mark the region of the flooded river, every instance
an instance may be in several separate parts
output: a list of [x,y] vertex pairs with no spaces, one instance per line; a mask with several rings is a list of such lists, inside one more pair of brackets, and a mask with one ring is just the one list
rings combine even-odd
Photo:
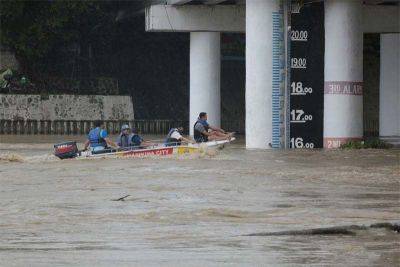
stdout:
[[[400,150],[316,151],[246,151],[241,140],[219,151],[196,155],[164,158],[59,160],[51,155],[53,143],[67,139],[76,139],[83,141],[82,137],[43,136],[25,137],[23,142],[12,136],[0,136],[0,266],[7,266],[161,266],[267,266],[285,265],[400,266],[400,234],[384,228],[368,228],[356,231],[352,234],[308,235],[245,236],[252,233],[273,232],[353,225],[369,225],[382,222],[400,223]],[[128,194],[124,201],[113,201]]]

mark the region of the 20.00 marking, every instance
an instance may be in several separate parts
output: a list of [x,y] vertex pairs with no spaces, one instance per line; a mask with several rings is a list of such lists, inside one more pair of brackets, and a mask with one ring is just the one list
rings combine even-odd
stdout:
[[304,30],[305,31],[294,30],[292,31],[291,32],[291,40],[294,41],[308,41],[308,31]]

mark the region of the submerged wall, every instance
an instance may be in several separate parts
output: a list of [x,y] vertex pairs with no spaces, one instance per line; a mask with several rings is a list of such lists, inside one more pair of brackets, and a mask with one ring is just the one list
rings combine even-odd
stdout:
[[133,105],[130,96],[77,95],[50,95],[46,96],[34,95],[22,95],[0,94],[0,134],[86,134],[93,125],[95,120],[104,120],[107,128],[112,134],[118,132],[122,124],[126,123],[133,122],[134,116]]
[[33,95],[22,95],[0,94],[0,120],[47,120],[51,121],[58,120],[63,120],[78,121],[87,120],[91,121],[98,120],[122,120],[131,121],[134,117],[133,105],[130,96],[114,96],[92,95],[51,95],[47,96]]
[[122,125],[127,123],[134,127],[141,133],[146,134],[150,133],[155,134],[167,134],[170,128],[187,125],[188,121],[172,120],[134,120],[134,113],[132,100],[130,96],[77,95],[51,95],[47,96],[33,95],[22,95],[0,94],[0,134],[87,134],[90,128],[94,126],[94,121],[99,119],[103,120],[108,131],[113,134],[119,133]]

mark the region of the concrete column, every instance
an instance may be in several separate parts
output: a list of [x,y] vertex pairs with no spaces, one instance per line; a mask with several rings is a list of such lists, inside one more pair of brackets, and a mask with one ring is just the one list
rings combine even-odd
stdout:
[[272,40],[273,32],[273,12],[279,12],[279,0],[247,0],[246,3],[246,148],[269,148],[272,141],[272,92],[273,44]]
[[362,97],[363,91],[363,41],[362,18],[362,0],[325,0],[325,74],[324,97],[324,148],[336,148],[345,143],[351,140],[361,139],[363,136],[363,101]]
[[208,122],[212,125],[220,127],[220,105],[221,107],[220,97],[220,32],[191,32],[190,37],[190,121],[190,135],[193,135],[193,126],[200,112],[208,112]]
[[380,98],[379,127],[379,133],[381,137],[394,136],[400,136],[400,78],[399,80],[400,72],[400,34],[381,34],[380,60]]

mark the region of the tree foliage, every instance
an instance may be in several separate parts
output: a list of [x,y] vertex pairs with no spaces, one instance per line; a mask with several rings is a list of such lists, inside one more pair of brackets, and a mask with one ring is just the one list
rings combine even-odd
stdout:
[[[152,118],[186,120],[188,115],[189,73],[189,33],[158,33],[145,31],[144,1],[32,1],[14,1],[0,0],[1,44],[6,45],[15,52],[23,71],[35,86],[35,93],[108,94],[116,81],[118,94],[132,95],[136,118],[145,119]],[[99,87],[98,81],[108,78],[107,83],[102,81]],[[104,93],[101,87],[104,86],[108,91]]]
[[[0,11],[1,27],[1,44],[6,46],[14,51],[25,71],[30,72],[34,70],[42,72],[57,72],[57,66],[55,69],[53,62],[75,65],[77,63],[67,59],[75,59],[76,57],[83,62],[88,61],[88,57],[94,57],[87,49],[91,46],[96,46],[96,51],[100,52],[108,47],[109,43],[109,36],[104,34],[110,31],[113,24],[113,16],[110,10],[110,2],[94,1],[1,1]],[[65,66],[61,66],[60,71],[65,71]]]

